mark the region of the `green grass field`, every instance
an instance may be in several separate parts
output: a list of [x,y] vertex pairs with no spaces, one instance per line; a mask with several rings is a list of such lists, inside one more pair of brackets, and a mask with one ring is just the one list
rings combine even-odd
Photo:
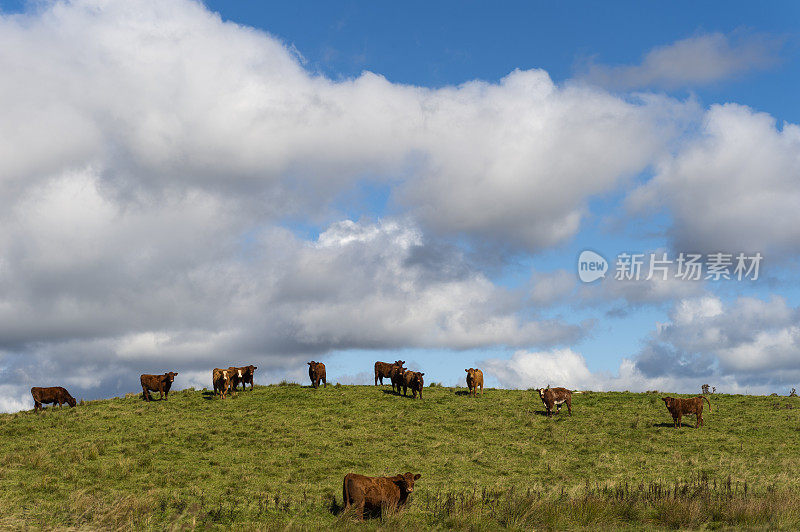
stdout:
[[[0,415],[0,526],[11,528],[142,529],[246,527],[260,529],[370,528],[510,529],[617,528],[800,528],[800,400],[796,398],[712,395],[713,413],[704,412],[705,428],[693,429],[694,417],[684,418],[684,427],[677,431],[658,394],[588,393],[573,396],[573,417],[563,413],[548,419],[536,392],[487,389],[480,398],[467,397],[465,388],[426,387],[423,401],[391,395],[389,386],[330,386],[316,390],[302,385],[259,387],[223,401],[199,390],[173,391],[168,401],[147,403],[133,397],[91,402],[69,409]],[[407,471],[423,474],[407,510],[361,524],[338,512],[344,474],[391,475]]]

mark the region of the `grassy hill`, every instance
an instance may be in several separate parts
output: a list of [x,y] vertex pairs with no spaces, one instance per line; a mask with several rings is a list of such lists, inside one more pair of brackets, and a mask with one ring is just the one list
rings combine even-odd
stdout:
[[[423,401],[391,395],[389,386],[329,386],[319,390],[293,385],[259,387],[222,401],[203,391],[172,392],[168,401],[147,403],[133,397],[91,402],[69,409],[0,415],[0,526],[48,528],[230,528],[391,528],[396,526],[489,529],[565,528],[760,527],[800,528],[800,478],[800,401],[796,398],[713,395],[711,414],[705,413],[705,428],[694,430],[692,417],[677,431],[658,394],[586,393],[574,396],[573,415],[543,416],[543,406],[535,392],[489,389],[482,398],[469,398],[463,388],[426,388]],[[337,513],[344,474],[390,475],[407,471],[421,473],[411,506],[404,512],[360,525]]]

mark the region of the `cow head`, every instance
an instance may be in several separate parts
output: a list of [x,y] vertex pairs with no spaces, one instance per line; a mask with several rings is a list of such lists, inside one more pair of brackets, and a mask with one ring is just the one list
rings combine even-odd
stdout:
[[416,372],[413,376],[412,381],[414,384],[421,388],[424,384],[423,375],[425,374],[422,372]]
[[392,482],[396,484],[400,489],[403,494],[408,494],[413,492],[414,488],[415,481],[421,477],[421,474],[415,474],[408,472],[406,473],[397,475],[391,478]]
[[166,381],[171,383],[174,381],[174,377],[178,375],[178,373],[176,372],[168,372],[164,374],[164,377]]
[[66,403],[71,407],[75,407],[77,403],[75,399],[71,395],[67,394]]
[[398,360],[394,362],[394,365],[402,367],[405,363],[406,362],[402,360]]
[[669,410],[673,405],[675,400],[671,397],[663,397],[662,399],[665,403],[666,406]]
[[465,369],[465,371],[468,375],[470,378],[474,379],[477,370],[473,368],[468,368],[470,369]]
[[246,369],[248,374],[251,375],[252,375],[257,368],[257,367],[253,365],[249,365],[244,369]]
[[309,364],[308,365],[312,367],[313,367],[317,364],[316,363],[315,361],[311,361],[307,363]]
[[541,389],[538,389],[539,396],[543,399],[545,397],[546,389],[544,388],[540,388]]

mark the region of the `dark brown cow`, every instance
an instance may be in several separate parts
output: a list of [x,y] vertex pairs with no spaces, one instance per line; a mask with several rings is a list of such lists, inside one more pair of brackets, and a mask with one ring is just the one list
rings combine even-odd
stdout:
[[418,391],[420,399],[422,399],[422,393],[424,386],[424,378],[423,380],[424,372],[405,371],[403,375],[403,395],[407,395],[407,390],[409,387],[412,391],[412,397],[416,398]]
[[383,383],[383,378],[392,378],[393,368],[399,365],[401,368],[405,361],[398,360],[392,364],[384,362],[376,361],[374,367],[375,381],[375,385],[378,385],[379,381],[382,386]]
[[466,379],[467,385],[470,391],[470,395],[474,397],[477,393],[477,388],[480,387],[481,395],[483,394],[483,374],[481,369],[470,368],[465,370],[467,373]]
[[400,389],[403,384],[404,380],[404,375],[407,370],[401,365],[394,365],[392,369],[391,375],[392,391],[398,394],[400,393]]
[[140,382],[143,389],[143,399],[148,402],[152,399],[149,392],[159,392],[160,396],[159,398],[166,400],[175,376],[177,376],[178,372],[168,372],[162,375],[141,374],[140,378]]
[[709,407],[709,412],[711,412],[711,404],[707,397],[703,396],[699,396],[691,398],[683,398],[663,397],[662,399],[673,418],[675,428],[682,426],[682,415],[696,415],[696,422],[695,429],[703,425],[702,411],[703,409],[703,399],[707,400]]
[[212,372],[212,379],[214,392],[215,396],[218,392],[224,400],[230,389],[232,378],[231,372],[229,369],[215,368]]
[[538,392],[546,408],[548,417],[552,415],[552,409],[555,404],[558,413],[563,403],[566,403],[568,408],[569,414],[572,415],[571,410],[571,398],[572,392],[565,388],[557,387],[555,388],[539,389]]
[[76,407],[76,401],[64,387],[31,387],[31,393],[35,402],[34,409],[36,411],[41,411],[43,408],[42,404],[58,404],[59,408],[65,403],[72,407]]
[[254,386],[254,372],[257,368],[257,366],[251,365],[241,367],[231,367],[227,368],[232,372],[232,378],[231,385],[233,390],[236,391],[240,382],[241,384],[242,382],[243,390],[246,390],[246,384],[251,383],[251,392]]
[[312,361],[308,362],[309,368],[309,375],[311,382],[313,388],[318,388],[320,380],[322,381],[325,388],[327,386],[326,381],[326,371],[324,363]]
[[362,519],[369,514],[380,514],[385,509],[397,509],[403,507],[408,501],[409,494],[413,493],[415,481],[419,479],[422,475],[408,472],[391,477],[369,477],[352,473],[345,475],[343,483],[343,503],[345,512],[352,507],[355,511],[358,518]]

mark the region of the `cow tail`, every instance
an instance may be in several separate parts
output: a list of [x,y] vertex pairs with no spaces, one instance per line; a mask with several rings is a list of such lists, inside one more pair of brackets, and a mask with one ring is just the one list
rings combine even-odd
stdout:
[[343,482],[343,509],[347,509],[348,505],[349,498],[348,483],[348,479],[346,475],[345,478]]
[[703,396],[703,397],[706,401],[708,404],[710,414],[712,411],[712,409],[710,401],[706,396]]

